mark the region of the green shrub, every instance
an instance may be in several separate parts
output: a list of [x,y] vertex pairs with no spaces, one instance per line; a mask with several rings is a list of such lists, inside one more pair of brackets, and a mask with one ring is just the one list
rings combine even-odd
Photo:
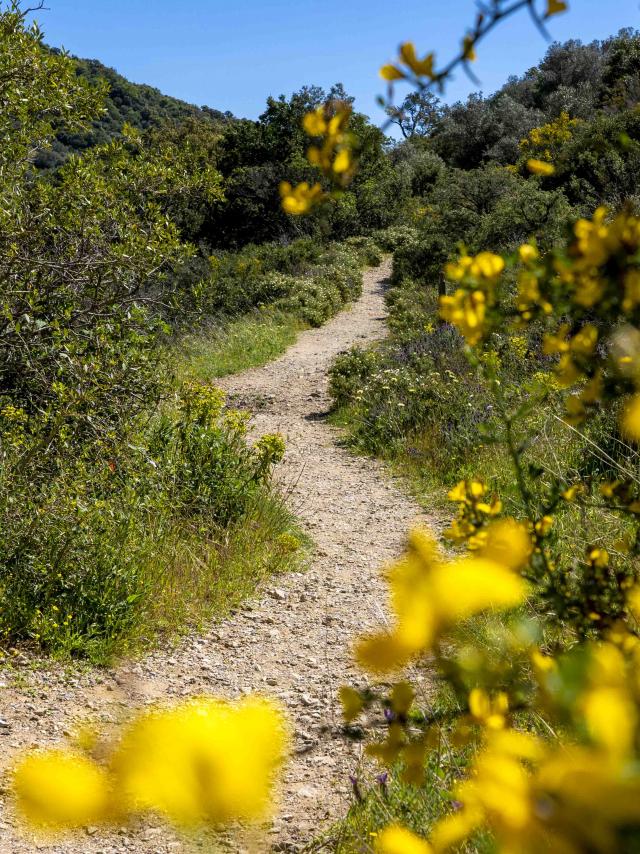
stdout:
[[429,463],[446,476],[455,462],[465,457],[478,441],[478,432],[482,423],[492,416],[483,405],[483,390],[465,361],[461,340],[451,328],[443,324],[404,345],[392,344],[373,351],[353,350],[337,358],[330,372],[330,387],[336,406],[349,406],[349,434],[352,445],[366,452],[393,459],[409,445],[417,449],[415,437],[429,436],[428,449],[422,442],[420,453],[429,457]]
[[183,389],[176,414],[165,413],[149,426],[129,435],[128,441],[110,448],[97,444],[74,456],[64,451],[57,456],[55,478],[42,477],[39,452],[49,435],[32,428],[26,420],[13,415],[2,436],[3,455],[0,467],[0,607],[2,618],[0,630],[6,641],[29,640],[53,651],[99,655],[132,632],[157,582],[156,566],[166,566],[168,542],[179,531],[202,528],[210,533],[236,525],[267,492],[272,465],[282,456],[283,446],[280,437],[264,437],[252,448],[246,444],[246,417],[223,407],[222,393],[208,386],[189,384]]
[[396,225],[374,232],[373,238],[378,246],[385,252],[392,252],[415,240],[417,236],[417,231],[414,227],[406,225]]
[[377,266],[382,262],[384,255],[380,247],[372,236],[355,236],[347,238],[344,242],[344,245],[354,249],[357,251],[363,263],[369,266]]

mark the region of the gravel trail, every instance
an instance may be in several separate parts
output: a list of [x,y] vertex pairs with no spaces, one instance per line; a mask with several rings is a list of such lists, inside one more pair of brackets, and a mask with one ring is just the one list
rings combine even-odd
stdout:
[[[287,707],[295,733],[294,751],[286,772],[279,812],[272,826],[252,850],[297,851],[345,813],[350,803],[349,775],[359,766],[361,747],[342,736],[337,691],[342,683],[361,679],[352,664],[351,649],[354,636],[384,620],[385,593],[379,568],[401,552],[408,528],[424,517],[375,461],[355,457],[339,447],[337,432],[323,420],[329,406],[326,372],[336,354],[354,344],[366,344],[385,336],[384,284],[390,268],[388,262],[365,273],[363,297],[321,328],[302,333],[295,345],[276,361],[221,381],[235,405],[252,410],[255,433],[282,432],[288,448],[278,474],[292,508],[317,545],[308,571],[280,577],[228,620],[212,628],[207,634],[184,639],[177,648],[165,649],[104,671],[81,671],[52,666],[39,669],[20,667],[0,674],[0,720],[0,754],[5,764],[16,749],[61,741],[78,722],[89,717],[104,725],[118,721],[135,706],[204,692],[233,698],[255,690],[279,698]],[[119,852],[171,852],[199,849],[202,843],[185,842],[161,825],[149,824],[123,828],[106,836],[92,827],[80,837],[48,844],[17,836],[8,803],[0,803],[0,854],[21,854],[36,851],[115,854]],[[236,839],[226,850],[245,850]]]

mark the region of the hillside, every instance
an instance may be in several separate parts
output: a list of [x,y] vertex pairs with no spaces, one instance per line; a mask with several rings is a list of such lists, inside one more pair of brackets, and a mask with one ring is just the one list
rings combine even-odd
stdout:
[[[109,88],[105,103],[106,112],[91,123],[91,131],[72,131],[61,128],[50,148],[40,152],[35,162],[40,169],[56,169],[70,153],[76,153],[109,141],[119,135],[124,124],[128,124],[141,131],[162,126],[166,122],[181,123],[189,119],[200,120],[207,124],[222,125],[232,121],[234,117],[230,112],[224,112],[205,106],[199,107],[164,94],[160,90],[148,85],[133,83],[113,69],[94,59],[82,59],[74,57],[77,75],[93,83],[106,79]],[[52,54],[61,53],[52,48]]]

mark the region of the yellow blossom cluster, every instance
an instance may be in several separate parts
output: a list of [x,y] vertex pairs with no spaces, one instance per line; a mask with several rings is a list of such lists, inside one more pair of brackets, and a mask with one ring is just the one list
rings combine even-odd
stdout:
[[[592,851],[604,854],[620,850],[625,833],[640,826],[640,774],[637,761],[640,685],[637,675],[640,658],[640,639],[621,629],[610,640],[568,653],[563,660],[557,661],[532,649],[533,672],[538,683],[538,709],[564,722],[570,714],[577,738],[548,738],[514,729],[508,720],[509,702],[505,692],[498,692],[492,699],[484,689],[473,689],[469,696],[470,715],[482,729],[482,741],[465,778],[452,791],[455,809],[435,823],[428,842],[400,825],[391,825],[377,835],[376,852],[443,852],[456,849],[481,829],[492,831],[498,852],[571,852]],[[397,725],[384,744],[391,756],[393,744],[402,742]],[[420,742],[428,750],[427,739]],[[389,758],[382,752],[383,762]]]
[[562,111],[556,119],[540,127],[536,127],[530,131],[527,137],[520,142],[520,149],[526,159],[526,167],[531,173],[543,176],[548,176],[554,174],[555,168],[552,163],[561,147],[571,140],[575,126],[579,123],[579,119],[572,119],[567,111]]
[[549,177],[555,173],[555,166],[547,161],[536,158],[529,158],[526,162],[526,167],[532,174],[544,177]]
[[273,801],[274,776],[284,759],[288,740],[284,719],[278,708],[265,699],[253,696],[235,704],[209,698],[195,699],[183,704],[144,713],[128,726],[106,760],[97,762],[90,753],[57,749],[30,752],[21,759],[14,773],[13,784],[19,812],[30,825],[52,830],[73,829],[88,825],[123,820],[126,816],[148,811],[156,812],[179,826],[262,821],[269,812]]
[[481,341],[486,332],[487,310],[495,304],[496,294],[496,286],[505,267],[504,259],[499,255],[489,252],[482,252],[475,256],[464,254],[454,263],[448,263],[444,271],[448,279],[459,285],[453,295],[445,295],[440,298],[440,316],[454,325],[464,337],[468,344],[475,345]]
[[[637,326],[640,316],[640,269],[637,258],[640,247],[640,218],[624,210],[611,218],[605,207],[599,207],[590,219],[580,218],[573,227],[573,238],[566,252],[557,251],[542,259],[532,259],[519,274],[519,292],[518,309],[521,321],[527,324],[534,316],[571,314],[571,322],[561,324],[555,332],[545,336],[544,353],[560,356],[555,371],[560,385],[566,388],[579,384],[578,392],[567,399],[567,418],[572,423],[579,423],[606,398],[620,395],[620,381],[633,393],[624,407],[620,419],[621,433],[631,441],[640,442],[640,336]],[[599,329],[604,324],[611,331],[608,339],[603,339]],[[596,312],[601,324],[590,320]]]
[[488,497],[486,485],[482,481],[476,480],[465,480],[460,482],[447,493],[449,501],[456,503],[459,509],[457,517],[445,533],[446,538],[456,543],[469,542],[471,546],[482,545],[476,534],[488,518],[498,515],[502,510],[502,504],[497,496]]
[[[352,151],[352,138],[348,130],[351,113],[351,105],[341,102],[330,102],[306,114],[303,119],[303,127],[308,135],[320,140],[320,144],[312,144],[307,151],[307,159],[311,165],[320,169],[323,175],[333,187],[340,188],[346,186],[352,178],[355,170],[355,163]],[[290,182],[284,181],[280,184],[280,193],[283,210],[290,215],[302,215],[309,212],[320,203],[330,198],[330,193],[324,190],[319,181],[312,185],[307,182],[302,182],[294,187]]]
[[326,197],[321,184],[317,182],[311,186],[308,182],[302,182],[294,187],[289,182],[283,181],[279,187],[283,210],[290,215],[302,215],[307,213],[321,201]]
[[333,107],[334,113],[328,116],[326,107],[319,107],[314,111],[306,115],[303,120],[303,127],[309,136],[322,138],[322,146],[313,145],[308,149],[307,156],[310,164],[319,167],[324,174],[338,176],[342,179],[348,177],[354,168],[350,145],[350,138],[347,129],[351,114],[351,109],[349,105],[343,104],[337,108]]
[[457,623],[485,610],[507,610],[519,605],[526,599],[527,587],[517,571],[524,560],[524,553],[509,549],[511,533],[503,529],[493,540],[490,536],[484,548],[473,556],[448,561],[440,554],[434,541],[426,532],[417,530],[412,533],[407,554],[387,571],[395,623],[391,630],[361,638],[356,649],[356,657],[361,666],[372,673],[381,674],[392,672],[404,667],[411,659],[427,652],[438,642],[443,633]]

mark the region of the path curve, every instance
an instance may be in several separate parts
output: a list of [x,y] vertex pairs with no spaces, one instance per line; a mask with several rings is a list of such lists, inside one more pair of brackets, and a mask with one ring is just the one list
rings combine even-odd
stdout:
[[[352,637],[384,620],[385,593],[378,569],[401,551],[409,527],[421,517],[418,508],[395,486],[377,462],[353,456],[336,444],[336,432],[322,419],[328,408],[327,371],[335,355],[355,344],[367,344],[385,335],[384,283],[389,273],[389,262],[365,272],[362,298],[322,327],[302,333],[294,346],[273,363],[226,379],[222,384],[235,402],[254,411],[255,433],[282,432],[288,448],[278,474],[291,506],[318,546],[308,571],[280,577],[258,602],[250,603],[205,635],[185,639],[175,650],[160,650],[135,663],[126,663],[106,672],[69,675],[60,669],[23,673],[21,688],[0,684],[0,717],[10,722],[10,729],[0,730],[0,752],[5,758],[13,748],[59,741],[77,720],[90,714],[102,723],[117,721],[128,708],[147,702],[202,693],[234,697],[256,690],[280,699],[288,708],[295,731],[294,755],[287,769],[279,815],[258,850],[296,851],[344,814],[350,802],[349,775],[358,764],[360,748],[342,737],[337,692],[341,684],[359,679],[351,660]],[[126,851],[164,853],[189,849],[162,826],[124,828],[106,838],[91,827],[83,838],[47,846],[17,837],[8,811],[0,815],[0,854],[22,854],[33,850],[113,854]]]

